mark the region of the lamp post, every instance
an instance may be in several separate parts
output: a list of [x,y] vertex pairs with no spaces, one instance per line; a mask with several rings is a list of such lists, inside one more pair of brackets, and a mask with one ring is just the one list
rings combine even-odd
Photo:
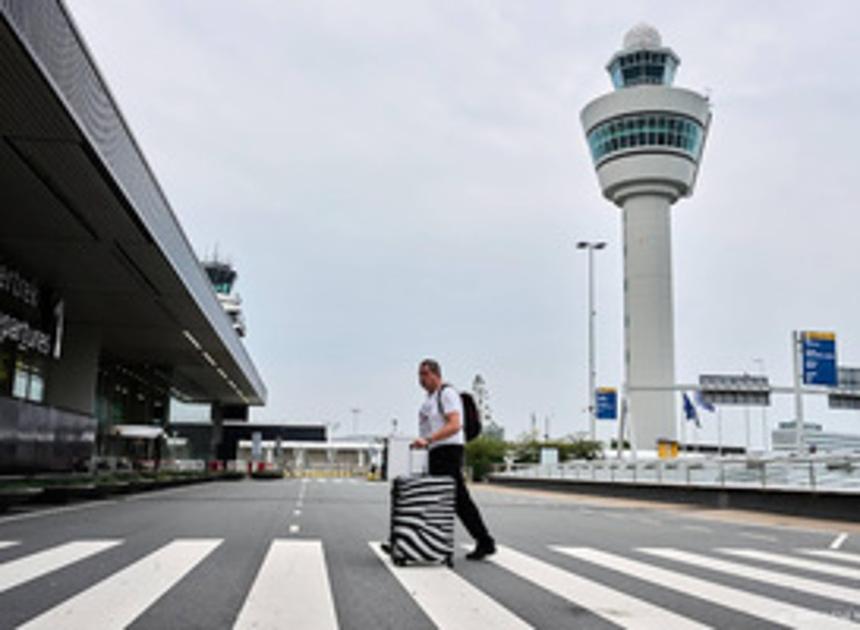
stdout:
[[351,409],[353,424],[353,434],[357,436],[358,430],[358,422],[359,414],[363,411],[359,408],[353,408]]
[[[766,452],[769,450],[768,441],[768,431],[767,408],[766,406],[762,406],[761,411],[762,433],[762,450]],[[765,376],[766,374],[765,362],[763,358],[754,358],[753,361],[758,367],[758,371],[761,376]]]
[[589,434],[592,441],[596,441],[596,416],[595,401],[596,379],[595,354],[595,330],[594,325],[596,313],[594,302],[594,251],[606,248],[606,242],[600,241],[579,241],[576,249],[586,250],[588,254],[587,260],[588,270],[588,394]]

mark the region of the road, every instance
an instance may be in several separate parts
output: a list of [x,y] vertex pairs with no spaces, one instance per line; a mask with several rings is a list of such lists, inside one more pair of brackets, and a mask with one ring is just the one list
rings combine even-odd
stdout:
[[372,545],[386,535],[388,484],[346,479],[220,482],[172,489],[119,499],[0,517],[0,627],[67,629],[266,628],[422,629],[427,628],[668,628],[860,627],[860,532],[834,524],[808,523],[788,528],[765,518],[631,502],[575,498],[546,493],[479,487],[474,493],[501,547],[493,562],[470,562],[458,557],[455,568],[393,567]]

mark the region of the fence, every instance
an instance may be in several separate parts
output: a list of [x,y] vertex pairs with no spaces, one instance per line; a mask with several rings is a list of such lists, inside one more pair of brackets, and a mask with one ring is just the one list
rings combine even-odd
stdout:
[[734,457],[683,458],[668,460],[653,459],[597,460],[577,460],[552,465],[530,464],[514,464],[508,469],[495,472],[493,476],[504,478],[564,479],[610,483],[678,486],[727,487],[822,490],[860,494],[860,455],[824,455],[818,456],[760,458]]

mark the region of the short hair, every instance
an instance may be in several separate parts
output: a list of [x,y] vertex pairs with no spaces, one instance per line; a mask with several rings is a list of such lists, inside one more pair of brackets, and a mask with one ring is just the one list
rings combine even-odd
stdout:
[[425,368],[437,376],[441,376],[441,367],[438,361],[428,358],[421,361],[419,368]]

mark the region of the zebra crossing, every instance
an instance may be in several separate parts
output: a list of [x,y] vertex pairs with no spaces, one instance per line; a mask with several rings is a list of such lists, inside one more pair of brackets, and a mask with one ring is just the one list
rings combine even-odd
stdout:
[[[777,551],[742,548],[721,548],[693,551],[670,547],[636,547],[623,553],[592,547],[547,544],[538,554],[503,545],[481,571],[503,571],[569,604],[559,608],[559,615],[572,615],[580,609],[619,627],[634,629],[670,628],[683,630],[716,627],[710,620],[659,603],[629,585],[640,583],[761,620],[765,624],[821,630],[859,627],[860,619],[860,554],[831,549],[800,549]],[[218,538],[176,538],[139,557],[17,626],[29,630],[128,627],[182,581],[195,579],[194,569],[230,541]],[[278,537],[270,542],[231,625],[238,630],[290,627],[327,630],[345,626],[351,611],[339,609],[330,577],[332,570],[348,571],[348,567],[330,565],[323,540]],[[383,600],[390,603],[406,597],[438,628],[457,630],[484,626],[501,629],[523,629],[541,626],[497,595],[490,595],[460,572],[443,566],[396,567],[376,542],[368,542],[365,552],[380,576],[392,576],[400,592]],[[121,539],[73,540],[14,557],[24,541],[0,541],[0,596],[13,589],[36,588],[65,568],[92,561],[126,543]],[[573,617],[559,619],[555,627],[573,627]],[[597,575],[581,570],[584,565],[600,569]],[[757,584],[757,588],[741,588],[739,582]],[[807,608],[809,596],[821,603]],[[796,602],[793,592],[805,596]]]

